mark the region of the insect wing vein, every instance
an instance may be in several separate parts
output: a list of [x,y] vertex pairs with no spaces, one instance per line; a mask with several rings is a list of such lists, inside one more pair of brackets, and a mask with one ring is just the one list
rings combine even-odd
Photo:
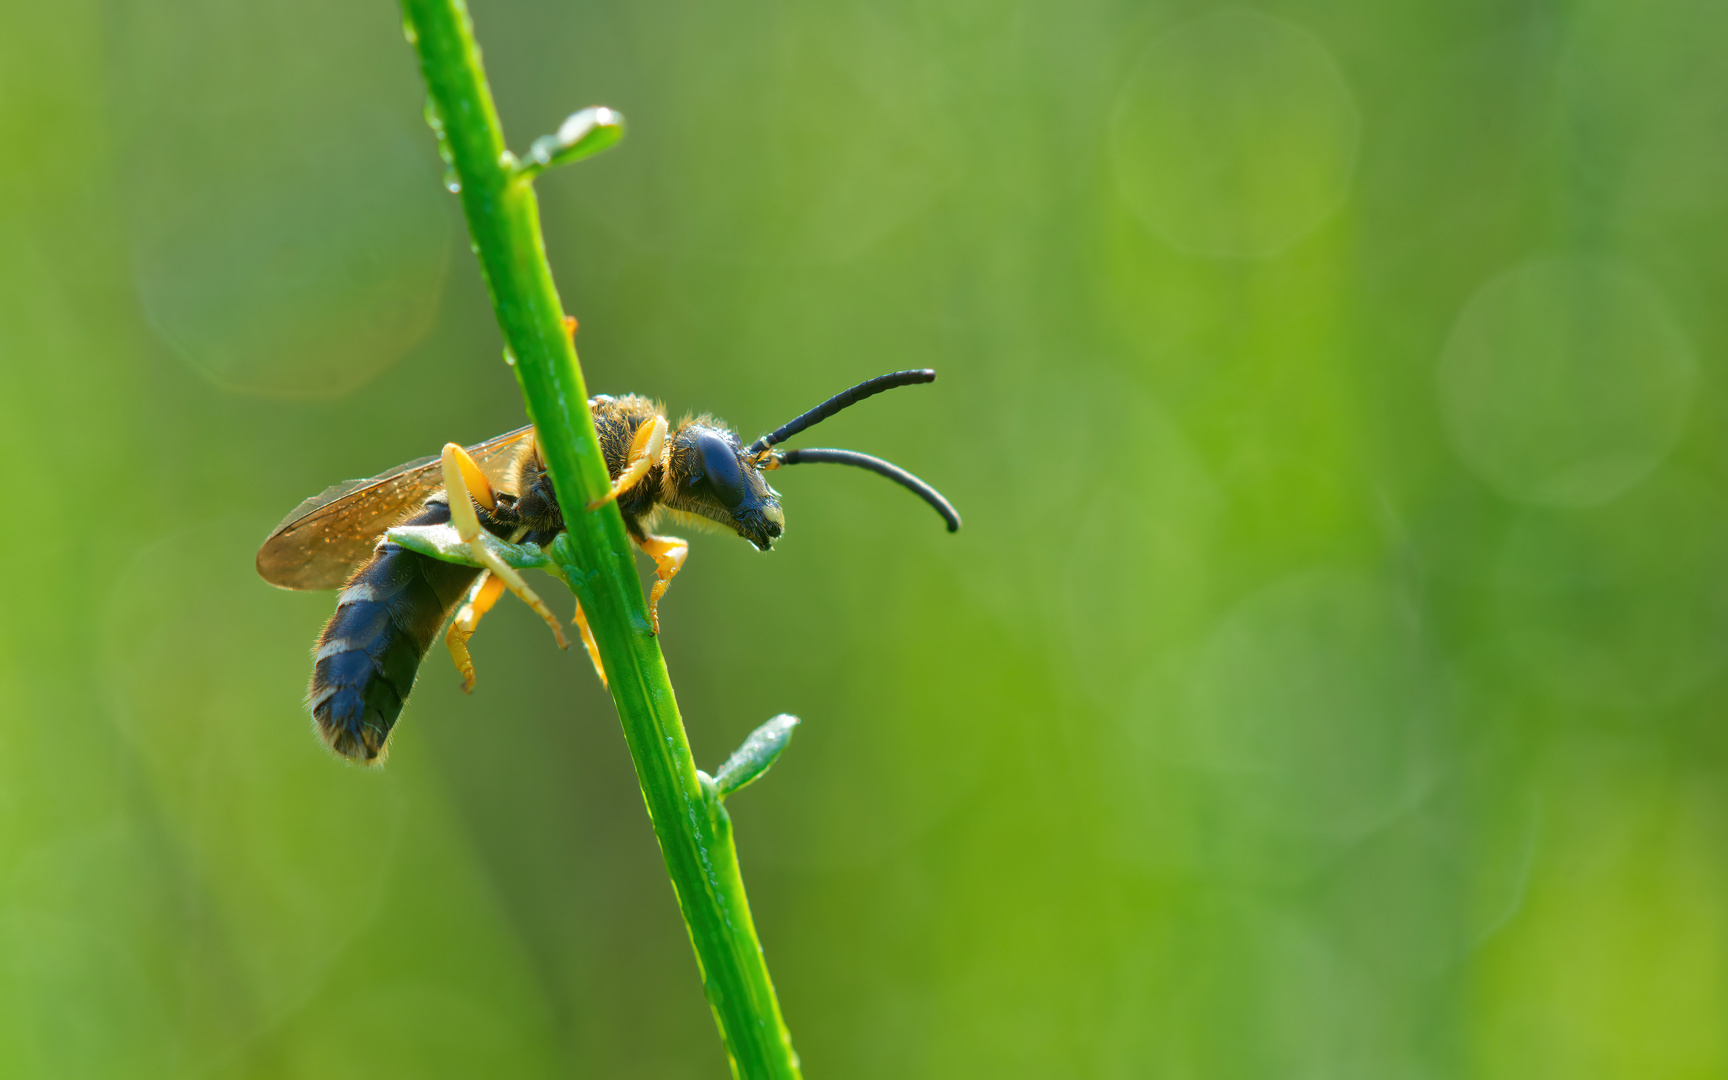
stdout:
[[[355,567],[369,556],[379,538],[407,510],[418,505],[443,484],[438,456],[415,459],[377,476],[340,483],[302,502],[279,524],[259,550],[256,563],[259,574],[272,585],[295,590],[335,588],[343,584]],[[504,489],[508,467],[533,429],[530,424],[466,448],[495,485]]]

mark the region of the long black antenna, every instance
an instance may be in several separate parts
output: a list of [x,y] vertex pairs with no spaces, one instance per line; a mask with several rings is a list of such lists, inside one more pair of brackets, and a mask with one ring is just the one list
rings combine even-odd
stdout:
[[936,375],[934,369],[916,369],[887,374],[867,380],[840,393],[762,437],[750,446],[746,453],[754,458],[773,446],[832,416],[847,407],[883,391],[905,385],[934,382]]
[[802,463],[835,463],[851,465],[867,469],[901,484],[925,500],[943,517],[950,532],[957,532],[962,525],[960,515],[948,500],[929,484],[907,471],[885,460],[853,450],[820,448],[803,448],[776,454],[775,458],[781,466]]

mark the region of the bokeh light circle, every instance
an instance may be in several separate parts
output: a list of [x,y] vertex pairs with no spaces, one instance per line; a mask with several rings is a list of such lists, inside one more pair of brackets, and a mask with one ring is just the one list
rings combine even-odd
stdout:
[[294,9],[206,0],[187,0],[168,13],[148,4],[118,4],[110,94],[120,146],[131,268],[143,315],[176,360],[223,390],[275,398],[328,399],[349,393],[392,365],[430,330],[439,306],[460,209],[440,184],[441,167],[409,68],[380,64],[379,56],[402,55],[399,23],[361,6],[322,0]]
[[1234,812],[1278,824],[1280,828],[1345,838],[1365,834],[1408,805],[1428,781],[1430,738],[1450,689],[1442,668],[1428,651],[1413,610],[1396,590],[1367,573],[1331,569],[1298,574],[1276,581],[1244,600],[1218,623],[1193,666],[1180,729],[1172,733],[1171,751],[1188,765],[1214,774],[1217,783],[1230,787]]
[[[224,389],[271,397],[315,399],[343,396],[386,369],[430,329],[448,264],[452,219],[427,162],[426,137],[379,113],[359,112],[302,132],[300,138],[283,145],[263,136],[235,137],[247,144],[206,172],[160,181],[147,166],[134,221],[134,269],[142,305],[151,325],[181,362]],[[308,169],[303,160],[366,162],[365,169]],[[254,117],[266,131],[279,126]]]
[[1120,194],[1143,223],[1172,246],[1197,255],[1255,258],[1276,254],[1323,222],[1345,202],[1357,152],[1361,122],[1351,91],[1326,47],[1309,32],[1284,21],[1250,11],[1232,10],[1201,17],[1163,35],[1148,47],[1117,100],[1111,131],[1114,172]]
[[1694,386],[1695,360],[1690,344],[1654,285],[1623,267],[1601,260],[1566,257],[1533,261],[1482,285],[1456,320],[1442,354],[1438,377],[1441,408],[1456,453],[1484,480],[1509,498],[1544,505],[1592,506],[1615,498],[1649,474],[1669,452],[1682,429]]

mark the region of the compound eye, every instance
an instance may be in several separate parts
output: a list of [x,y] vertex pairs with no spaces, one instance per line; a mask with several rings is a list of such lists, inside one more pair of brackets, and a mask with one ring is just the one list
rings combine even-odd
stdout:
[[728,441],[716,433],[702,430],[696,437],[696,447],[700,456],[706,478],[713,492],[728,509],[735,509],[743,502],[745,495],[744,479],[737,457],[737,452]]

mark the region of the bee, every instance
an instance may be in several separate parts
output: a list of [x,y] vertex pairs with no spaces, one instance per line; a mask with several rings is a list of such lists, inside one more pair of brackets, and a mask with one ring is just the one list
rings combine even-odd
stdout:
[[[336,609],[318,638],[306,704],[322,739],[337,754],[363,764],[382,764],[390,736],[427,652],[447,621],[446,644],[468,691],[476,678],[467,644],[482,617],[508,589],[546,619],[561,648],[569,646],[557,618],[514,569],[504,563],[479,534],[544,547],[565,530],[565,520],[531,425],[465,448],[448,443],[440,456],[414,460],[377,476],[338,484],[300,504],[273,530],[258,552],[256,566],[264,581],[287,590],[340,588]],[[586,512],[616,500],[631,540],[656,563],[649,604],[652,633],[659,633],[658,604],[688,555],[687,541],[653,532],[659,518],[719,525],[766,552],[785,534],[784,512],[765,472],[800,463],[840,463],[869,469],[910,489],[937,510],[953,533],[962,522],[952,505],[930,485],[887,461],[848,449],[774,449],[778,444],[859,401],[891,388],[934,381],[934,370],[893,372],[855,385],[746,446],[729,425],[708,415],[688,416],[671,427],[660,404],[638,395],[593,397],[588,401],[612,485]],[[399,545],[385,535],[391,527],[453,524],[480,567],[443,562]],[[605,672],[579,603],[574,620],[601,681]]]

